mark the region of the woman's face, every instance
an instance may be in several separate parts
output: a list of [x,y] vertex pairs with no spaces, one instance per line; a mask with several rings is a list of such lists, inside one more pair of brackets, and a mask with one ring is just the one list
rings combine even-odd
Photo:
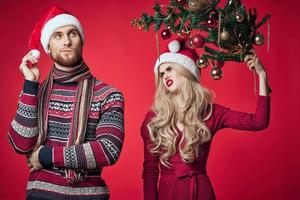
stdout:
[[178,69],[180,66],[180,65],[173,63],[164,63],[159,66],[159,73],[160,79],[163,83],[165,88],[171,93],[173,94],[177,94],[178,93],[180,88],[184,82],[185,78],[180,73],[179,75]]

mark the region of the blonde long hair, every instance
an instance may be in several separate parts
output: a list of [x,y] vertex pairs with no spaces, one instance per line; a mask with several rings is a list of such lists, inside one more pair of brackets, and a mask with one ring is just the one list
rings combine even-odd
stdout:
[[150,134],[150,138],[153,143],[150,147],[150,152],[159,156],[160,162],[165,166],[170,167],[169,159],[176,153],[176,143],[178,136],[176,129],[177,122],[183,123],[184,127],[184,133],[179,143],[178,149],[181,157],[184,162],[191,163],[198,157],[198,151],[201,144],[210,140],[211,138],[211,134],[204,122],[206,120],[211,116],[212,110],[212,93],[207,89],[201,86],[195,76],[190,71],[175,63],[171,63],[177,66],[176,71],[179,75],[185,77],[184,82],[179,89],[178,95],[181,95],[186,98],[184,108],[182,113],[179,113],[176,107],[172,94],[168,92],[164,85],[161,77],[157,73],[155,78],[156,82],[156,92],[154,102],[152,106],[153,111],[157,114],[148,125],[148,127]]

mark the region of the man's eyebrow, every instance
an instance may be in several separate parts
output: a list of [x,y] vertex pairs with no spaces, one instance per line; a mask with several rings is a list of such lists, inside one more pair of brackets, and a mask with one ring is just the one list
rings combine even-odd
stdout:
[[[69,32],[66,33],[74,32],[72,31],[80,32],[75,28],[73,28],[67,31]],[[55,31],[53,34],[64,33],[61,31]]]
[[62,33],[61,31],[55,31],[54,30],[53,35],[55,34]]
[[68,33],[73,32],[73,31],[80,32],[75,28],[73,28],[69,30]]

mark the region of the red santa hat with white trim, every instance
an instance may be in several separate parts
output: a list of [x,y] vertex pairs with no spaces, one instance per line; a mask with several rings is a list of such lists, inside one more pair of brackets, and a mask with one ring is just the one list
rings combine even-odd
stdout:
[[154,69],[154,74],[158,73],[158,69],[160,65],[167,62],[180,64],[183,67],[188,70],[199,80],[199,73],[200,73],[199,69],[196,64],[196,62],[199,57],[196,51],[187,47],[186,47],[184,39],[178,38],[180,39],[173,40],[168,44],[168,48],[165,52],[160,55],[156,62]]
[[81,36],[82,42],[84,41],[84,35],[82,27],[79,20],[74,16],[68,12],[61,8],[57,6],[52,6],[48,11],[37,23],[30,37],[29,43],[28,46],[31,51],[31,54],[36,57],[39,58],[40,52],[38,51],[38,47],[40,43],[43,47],[46,53],[49,53],[49,43],[51,35],[53,34],[56,29],[66,26],[71,25],[75,27],[79,32]]

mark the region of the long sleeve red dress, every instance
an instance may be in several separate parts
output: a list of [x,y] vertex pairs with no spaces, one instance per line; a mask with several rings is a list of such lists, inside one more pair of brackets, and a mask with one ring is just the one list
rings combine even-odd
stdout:
[[[149,111],[147,114],[141,127],[141,133],[144,143],[144,162],[143,167],[144,199],[149,200],[214,200],[216,199],[212,185],[206,171],[207,160],[211,144],[211,140],[208,142],[202,144],[199,149],[199,154],[193,163],[189,164],[183,161],[182,160],[178,152],[170,158],[171,168],[166,167],[159,162],[159,157],[149,152],[149,146],[152,142],[150,139],[149,132],[147,126],[148,124],[155,115],[154,111]],[[213,137],[217,131],[223,128],[230,128],[242,130],[258,131],[268,127],[270,115],[270,96],[258,96],[256,109],[255,113],[248,113],[235,111],[217,104],[213,104],[213,111],[211,117],[205,122]],[[176,130],[180,135],[184,134],[177,127]]]

